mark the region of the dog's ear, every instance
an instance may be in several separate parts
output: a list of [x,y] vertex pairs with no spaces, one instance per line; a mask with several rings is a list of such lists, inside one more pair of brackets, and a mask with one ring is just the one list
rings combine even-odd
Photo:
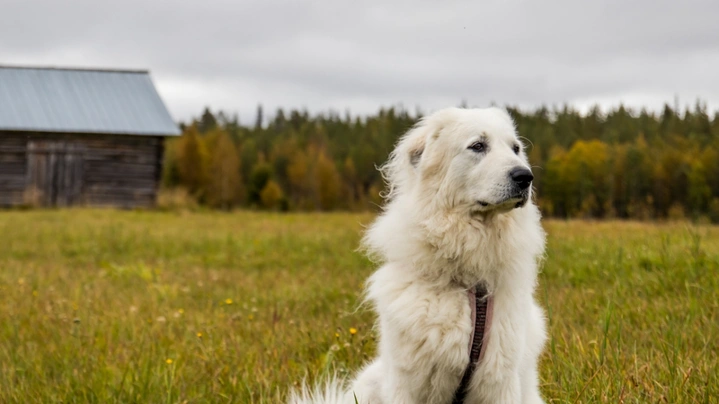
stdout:
[[426,146],[428,134],[427,119],[422,119],[411,129],[402,136],[397,143],[394,149],[390,154],[388,161],[379,169],[388,186],[388,191],[382,194],[388,201],[398,193],[400,189],[405,189],[411,186],[415,181],[418,175],[418,169],[421,163]]
[[419,169],[423,166],[423,162],[428,158],[428,148],[440,135],[444,127],[456,117],[457,109],[449,108],[434,113],[421,119],[416,125],[401,137],[395,148],[390,155],[388,161],[380,168],[381,172],[389,187],[389,192],[385,193],[385,198],[390,199],[402,189],[412,188],[421,175]]
[[404,153],[410,165],[415,168],[419,166],[427,146],[440,136],[440,133],[447,124],[455,117],[456,108],[448,108],[437,112],[420,120],[413,128],[402,137],[395,152]]
[[425,137],[418,133],[416,133],[413,139],[407,139],[408,143],[406,153],[409,159],[409,163],[416,169],[419,164],[426,145],[426,137]]
[[417,150],[410,153],[410,162],[412,166],[416,168],[419,162],[421,157],[424,150],[423,148]]

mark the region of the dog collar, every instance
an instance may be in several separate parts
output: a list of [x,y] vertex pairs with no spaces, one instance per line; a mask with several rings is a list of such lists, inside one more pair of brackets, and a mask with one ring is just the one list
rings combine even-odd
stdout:
[[469,384],[478,364],[484,356],[486,342],[493,312],[493,298],[488,292],[485,285],[481,284],[468,290],[468,298],[471,309],[472,327],[469,348],[469,362],[460,383],[453,396],[452,404],[462,404],[465,400]]

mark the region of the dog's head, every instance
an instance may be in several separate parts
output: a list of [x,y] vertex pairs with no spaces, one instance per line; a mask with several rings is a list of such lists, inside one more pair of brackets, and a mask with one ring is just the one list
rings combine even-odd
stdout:
[[382,171],[390,186],[389,198],[405,196],[440,207],[456,210],[468,211],[472,214],[500,213],[524,206],[531,197],[531,183],[533,178],[522,143],[518,138],[513,121],[507,112],[501,108],[470,109],[448,108],[436,112],[422,119],[415,127],[402,137]]

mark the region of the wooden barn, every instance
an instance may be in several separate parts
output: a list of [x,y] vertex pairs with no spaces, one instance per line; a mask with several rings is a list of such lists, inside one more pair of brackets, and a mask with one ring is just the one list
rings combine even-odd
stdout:
[[179,135],[179,130],[157,92],[147,71],[72,69],[0,66],[0,206],[69,206],[73,205],[143,207],[154,205],[162,168],[164,137]]

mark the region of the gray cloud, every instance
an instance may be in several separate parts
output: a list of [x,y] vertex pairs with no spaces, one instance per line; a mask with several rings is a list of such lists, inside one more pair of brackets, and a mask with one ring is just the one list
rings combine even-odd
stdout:
[[607,106],[622,102],[637,107],[658,108],[676,95],[688,105],[700,97],[714,110],[719,104],[719,29],[713,19],[719,14],[719,1],[521,1],[328,1],[311,2],[254,0],[158,1],[127,0],[120,2],[33,0],[5,0],[0,8],[0,63],[132,68],[148,68],[175,118],[186,120],[206,107],[240,112],[242,121],[251,122],[258,101],[270,110],[280,107],[372,113],[382,106],[401,104],[428,110],[466,100],[472,105],[509,104],[527,107],[568,102],[583,108],[596,103]]

